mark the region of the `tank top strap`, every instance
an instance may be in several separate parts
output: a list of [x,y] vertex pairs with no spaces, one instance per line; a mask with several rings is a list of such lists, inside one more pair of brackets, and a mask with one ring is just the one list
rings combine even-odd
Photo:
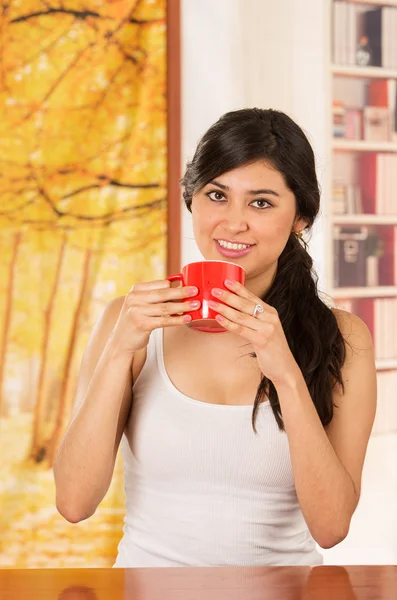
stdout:
[[162,329],[158,328],[152,331],[150,335],[149,341],[147,347],[147,352],[146,363],[152,363],[158,361],[159,352],[162,348]]

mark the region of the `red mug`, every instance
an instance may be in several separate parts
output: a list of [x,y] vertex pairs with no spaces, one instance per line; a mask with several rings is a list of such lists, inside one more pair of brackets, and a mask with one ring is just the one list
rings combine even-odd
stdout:
[[[210,308],[208,304],[209,300],[215,300],[220,303],[219,298],[214,298],[210,292],[214,288],[227,289],[224,284],[225,279],[237,281],[245,286],[245,277],[246,273],[244,268],[236,264],[225,261],[211,261],[209,260],[190,263],[184,266],[181,273],[166,277],[170,282],[180,281],[183,286],[194,286],[198,288],[198,293],[194,298],[201,302],[200,309],[189,311],[189,313],[192,317],[192,321],[186,324],[191,328],[204,332],[213,333],[218,333],[227,331],[215,320],[217,312]],[[192,301],[191,297],[186,301]]]

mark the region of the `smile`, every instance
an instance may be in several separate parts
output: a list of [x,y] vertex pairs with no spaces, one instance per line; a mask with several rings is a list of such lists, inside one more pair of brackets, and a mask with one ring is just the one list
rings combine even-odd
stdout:
[[252,244],[233,243],[223,240],[216,240],[221,247],[226,249],[233,250],[244,250],[252,246]]
[[215,240],[217,250],[223,257],[231,259],[236,259],[241,258],[249,254],[254,248],[255,244],[247,244],[232,242],[225,240]]

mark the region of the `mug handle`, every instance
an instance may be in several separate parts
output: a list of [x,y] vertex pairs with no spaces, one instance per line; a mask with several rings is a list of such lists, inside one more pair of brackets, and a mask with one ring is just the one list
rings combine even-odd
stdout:
[[[171,282],[180,281],[182,284],[182,286],[185,286],[184,278],[182,273],[180,273],[178,274],[172,275],[166,278],[168,280]],[[180,314],[176,315],[171,315],[174,316],[180,316]]]
[[166,278],[168,280],[171,282],[180,281],[182,284],[182,286],[185,286],[184,278],[182,273],[180,273],[178,274],[172,275]]

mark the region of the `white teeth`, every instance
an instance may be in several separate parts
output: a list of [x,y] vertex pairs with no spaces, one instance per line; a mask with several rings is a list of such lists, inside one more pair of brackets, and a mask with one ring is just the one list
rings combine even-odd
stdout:
[[218,240],[218,242],[223,248],[235,250],[243,250],[249,247],[251,246],[249,245],[235,243],[227,242],[223,240]]

